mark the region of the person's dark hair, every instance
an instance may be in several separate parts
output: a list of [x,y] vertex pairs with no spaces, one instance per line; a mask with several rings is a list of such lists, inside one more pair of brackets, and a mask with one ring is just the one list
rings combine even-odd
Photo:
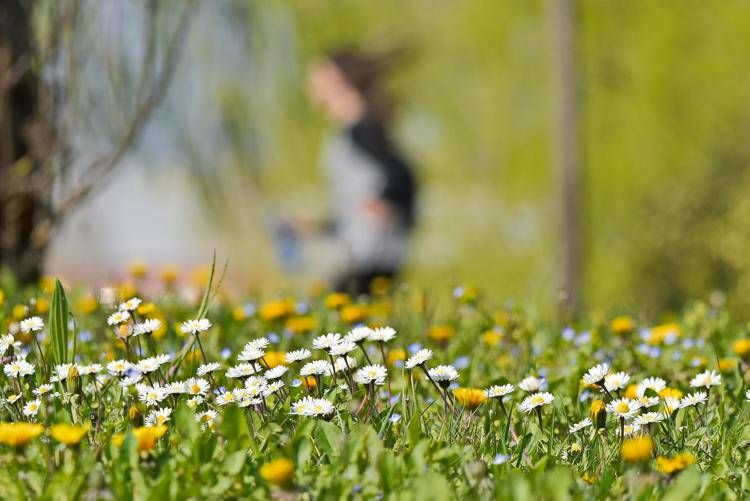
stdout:
[[400,62],[406,52],[402,49],[396,49],[385,53],[375,54],[353,49],[345,49],[328,52],[325,58],[336,66],[346,80],[364,99],[369,117],[383,125],[391,118],[394,105],[394,101],[384,84],[384,79],[396,63]]

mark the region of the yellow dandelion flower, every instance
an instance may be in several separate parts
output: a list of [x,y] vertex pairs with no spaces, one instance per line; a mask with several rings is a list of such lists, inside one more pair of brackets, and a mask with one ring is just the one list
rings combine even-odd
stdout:
[[742,358],[747,358],[750,353],[750,339],[742,339],[735,341],[732,345],[733,352],[738,356]]
[[497,329],[492,329],[487,331],[482,334],[482,339],[485,344],[492,347],[499,345],[503,338],[502,332]]
[[647,435],[635,438],[626,439],[621,446],[621,458],[627,462],[634,463],[647,461],[651,456],[653,448],[653,440]]
[[683,452],[672,458],[661,456],[657,457],[656,464],[658,471],[670,475],[676,474],[696,462],[695,456],[689,452]]
[[294,466],[293,462],[285,458],[280,458],[264,464],[260,467],[259,472],[260,476],[267,482],[282,487],[289,485],[293,478],[294,470]]
[[76,304],[78,309],[81,314],[85,315],[89,315],[96,311],[98,305],[96,297],[92,294],[87,294],[78,299]]
[[457,401],[463,406],[472,410],[477,408],[487,400],[487,397],[485,391],[477,388],[458,388],[454,390],[454,395]]
[[678,389],[674,388],[665,388],[659,392],[659,395],[663,398],[674,398],[678,399],[682,398],[683,394],[683,392]]
[[232,319],[238,322],[245,320],[247,317],[245,310],[245,308],[241,305],[236,305],[232,310]]
[[357,323],[364,321],[368,317],[369,311],[366,305],[349,305],[344,307],[340,311],[340,315],[342,320],[350,324]]
[[157,426],[136,428],[132,430],[133,434],[137,441],[138,445],[138,450],[141,452],[148,452],[154,448],[159,438],[160,438],[167,432],[167,427],[163,425],[159,425]]
[[285,328],[289,331],[294,334],[305,334],[310,332],[315,329],[317,323],[314,317],[310,315],[306,315],[304,316],[292,317],[287,320],[285,324]]
[[646,341],[652,345],[657,345],[674,340],[682,335],[681,327],[675,323],[668,323],[660,325],[651,328],[649,335]]
[[137,295],[137,289],[134,283],[128,281],[124,281],[117,286],[117,293],[118,297],[125,299],[130,298]]
[[729,357],[725,358],[719,359],[719,364],[718,364],[720,372],[729,372],[734,371],[737,367],[738,363],[738,359]]
[[49,310],[50,304],[49,300],[43,297],[37,299],[35,306],[35,312],[38,314],[46,314]]
[[1,288],[0,291],[0,305],[4,304],[5,298],[5,294],[3,290]]
[[400,361],[402,362],[406,360],[406,351],[402,348],[396,348],[389,351],[387,355],[387,363],[391,366],[395,366],[396,362]]
[[436,341],[441,342],[447,342],[455,336],[455,329],[450,325],[445,324],[443,325],[435,325],[430,328],[428,332],[428,337]]
[[57,424],[50,427],[50,433],[53,438],[59,442],[66,445],[75,445],[79,443],[83,437],[89,430],[89,426],[78,426],[67,424]]
[[581,477],[584,482],[590,485],[594,485],[598,482],[598,478],[594,475],[588,472],[585,472]]
[[49,276],[43,276],[39,281],[39,286],[41,290],[47,294],[52,294],[53,290],[54,290],[56,281],[55,277]]
[[371,292],[375,295],[385,295],[391,290],[392,281],[388,278],[384,276],[378,276],[373,279],[370,284],[370,288]]
[[173,286],[177,281],[179,277],[180,272],[178,267],[174,265],[165,265],[161,270],[160,274],[160,278],[163,284],[167,286]]
[[265,354],[264,359],[269,368],[273,368],[277,366],[285,364],[285,353],[277,351],[270,351]]
[[148,273],[148,265],[144,262],[140,260],[135,260],[129,264],[128,272],[134,279],[139,280],[145,278]]
[[635,322],[631,317],[627,316],[616,316],[611,322],[610,327],[612,331],[616,334],[623,335],[631,333],[635,330]]
[[345,293],[331,293],[325,297],[324,301],[324,305],[330,309],[338,309],[349,304],[351,302],[349,296]]
[[590,407],[589,413],[592,420],[597,428],[604,428],[606,424],[606,405],[603,400],[598,399],[593,401]]
[[12,423],[0,423],[0,443],[13,447],[18,447],[24,445],[38,436],[44,431],[44,426],[37,424],[22,422],[14,422]]
[[294,301],[290,299],[282,299],[280,300],[268,301],[261,305],[259,312],[259,316],[266,322],[271,322],[283,319],[294,313],[295,307]]
[[17,304],[13,306],[11,313],[14,319],[18,321],[23,320],[28,314],[29,309],[26,305],[22,304]]
[[111,443],[117,447],[123,446],[122,445],[124,441],[125,437],[123,433],[117,433],[112,435],[111,439]]
[[625,397],[632,400],[638,397],[638,388],[637,384],[631,384],[626,387],[624,394]]

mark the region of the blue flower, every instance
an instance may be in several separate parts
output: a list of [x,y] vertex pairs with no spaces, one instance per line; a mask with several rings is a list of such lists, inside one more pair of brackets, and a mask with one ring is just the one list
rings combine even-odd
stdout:
[[402,416],[401,415],[397,413],[393,413],[389,418],[389,421],[394,424],[400,421]]

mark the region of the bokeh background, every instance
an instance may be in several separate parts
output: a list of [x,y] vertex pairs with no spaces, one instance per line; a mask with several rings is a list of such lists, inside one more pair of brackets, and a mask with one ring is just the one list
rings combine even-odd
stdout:
[[[44,269],[72,280],[105,281],[122,274],[129,262],[140,259],[156,267],[172,263],[186,270],[209,261],[212,249],[229,262],[227,285],[235,290],[300,288],[318,279],[329,252],[324,244],[304,247],[304,261],[294,271],[282,268],[274,247],[271,223],[282,214],[326,214],[327,192],[319,160],[321,140],[331,128],[305,95],[305,71],[311,60],[325,50],[346,45],[377,50],[405,44],[413,54],[388,82],[400,103],[396,124],[398,142],[414,162],[421,182],[420,220],[406,279],[430,287],[469,283],[499,298],[514,298],[550,312],[556,308],[563,247],[560,216],[562,180],[556,157],[560,95],[553,0],[482,1],[370,0],[219,0],[199,2],[159,2],[158,35],[168,39],[189,4],[189,25],[166,95],[111,174],[102,177],[93,194],[66,216],[52,240]],[[581,290],[583,306],[655,314],[722,290],[737,313],[746,314],[750,292],[750,67],[745,62],[750,45],[750,3],[743,0],[704,1],[696,0],[576,0],[571,3],[578,124]],[[77,155],[71,169],[99,150],[102,130],[121,119],[111,102],[128,102],[128,75],[138,75],[148,52],[144,34],[148,1],[80,2],[85,9],[76,35],[86,60],[75,67],[80,96],[65,130]],[[36,16],[36,37],[50,36],[50,13]]]

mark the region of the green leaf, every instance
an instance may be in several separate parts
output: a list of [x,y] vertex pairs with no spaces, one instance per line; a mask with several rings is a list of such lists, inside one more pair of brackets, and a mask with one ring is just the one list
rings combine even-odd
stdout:
[[667,491],[662,499],[665,501],[678,501],[686,499],[698,494],[698,489],[701,483],[702,475],[700,471],[695,467],[691,467],[682,472],[672,486]]
[[326,421],[320,421],[317,424],[314,434],[316,444],[320,451],[330,456],[337,456],[343,439],[343,434],[339,428],[335,425]]
[[68,325],[68,305],[64,290],[59,280],[56,281],[49,312],[48,323],[49,333],[51,338],[52,356],[54,365],[66,363],[68,359],[68,340],[69,336]]

